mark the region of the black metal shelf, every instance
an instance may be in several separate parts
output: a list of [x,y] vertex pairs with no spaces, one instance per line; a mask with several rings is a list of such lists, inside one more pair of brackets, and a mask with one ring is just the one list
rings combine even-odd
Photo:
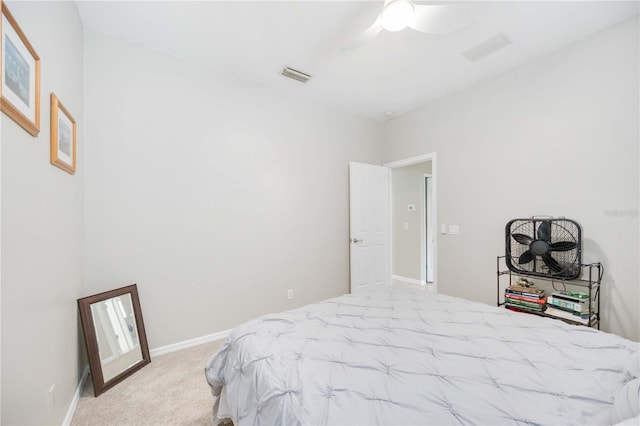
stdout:
[[[506,268],[505,260],[506,256],[497,256],[496,270],[497,272],[497,307],[505,305],[500,296],[504,299],[504,289],[514,283],[514,278],[518,277],[523,277],[535,280],[550,282],[554,290],[557,290],[555,285],[562,285],[564,289],[568,286],[584,288],[588,289],[589,311],[589,322],[586,324],[566,318],[556,316],[542,312],[526,311],[521,313],[525,313],[561,320],[571,324],[600,328],[600,289],[603,273],[602,263],[598,262],[587,264],[581,264],[582,273],[580,277],[586,277],[572,280],[561,280],[550,277],[531,276],[516,273]],[[506,275],[510,276],[507,284],[501,287],[501,277]]]

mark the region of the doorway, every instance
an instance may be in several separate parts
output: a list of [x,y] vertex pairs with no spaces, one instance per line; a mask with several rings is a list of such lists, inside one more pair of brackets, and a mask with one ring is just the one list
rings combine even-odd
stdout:
[[436,236],[437,210],[437,175],[436,154],[433,153],[385,164],[391,171],[390,181],[391,205],[390,223],[391,241],[391,277],[393,281],[422,286],[428,286],[437,292],[437,240]]

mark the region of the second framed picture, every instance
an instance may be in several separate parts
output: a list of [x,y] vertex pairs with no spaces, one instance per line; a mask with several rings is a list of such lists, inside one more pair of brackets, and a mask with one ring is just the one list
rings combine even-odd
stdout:
[[50,163],[73,175],[76,170],[76,122],[68,111],[59,101],[55,94],[51,93],[51,129],[50,133],[51,139],[50,144],[51,148],[50,157]]

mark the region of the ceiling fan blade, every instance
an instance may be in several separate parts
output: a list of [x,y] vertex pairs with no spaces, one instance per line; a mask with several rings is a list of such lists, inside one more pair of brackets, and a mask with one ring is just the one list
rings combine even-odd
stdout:
[[344,25],[340,25],[338,30],[318,49],[318,53],[315,56],[315,62],[321,66],[332,61],[343,54],[356,49],[375,37],[382,31],[382,26],[380,17],[383,6],[381,2],[359,2],[361,4],[349,19],[344,21]]
[[530,245],[533,241],[533,238],[524,234],[516,233],[511,235],[518,243],[526,245]]
[[546,220],[541,222],[538,228],[537,232],[537,236],[538,240],[547,241],[545,242],[550,242],[551,238],[551,222]]
[[532,261],[534,257],[533,253],[529,250],[527,250],[519,257],[518,262],[520,264],[524,264],[528,263]]
[[542,254],[542,259],[547,266],[554,272],[558,273],[562,271],[562,268],[559,263],[548,254],[544,254],[543,256]]
[[373,23],[365,30],[357,36],[346,42],[341,46],[340,51],[345,52],[357,49],[376,37],[383,29],[380,14]]
[[560,252],[567,251],[574,249],[578,246],[575,242],[567,241],[559,241],[561,242],[557,242],[550,244],[550,248],[549,246],[550,251],[556,251]]
[[426,5],[414,4],[414,18],[412,23],[408,26],[417,31],[429,34],[442,34],[451,33],[465,28],[473,23],[475,18],[472,8],[465,5]]

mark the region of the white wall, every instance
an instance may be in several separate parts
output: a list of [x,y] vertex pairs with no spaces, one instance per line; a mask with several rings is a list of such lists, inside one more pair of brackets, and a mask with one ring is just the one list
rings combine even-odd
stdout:
[[495,256],[504,253],[504,227],[508,219],[543,214],[573,218],[583,225],[584,262],[601,261],[607,267],[602,289],[603,329],[636,340],[640,339],[638,248],[639,244],[638,198],[639,190],[639,65],[638,21],[636,17],[568,47],[440,100],[388,123],[385,128],[385,163],[430,152],[438,152],[438,216],[441,223],[460,224],[460,236],[438,235],[438,284],[440,292],[495,304]]
[[[86,29],[85,34],[85,95],[87,136],[92,142],[86,149],[86,261],[87,293],[93,293],[132,283],[138,283],[150,347],[152,348],[227,329],[261,314],[287,309],[348,292],[349,268],[348,217],[348,161],[381,163],[381,124],[302,102],[254,84],[222,76],[215,71]],[[294,289],[294,301],[285,299],[288,288]]]
[[[84,283],[83,254],[83,153],[84,146],[83,89],[82,28],[75,2],[17,2],[9,1],[7,5],[41,58],[41,130],[37,139],[31,136],[8,117],[2,113],[1,145],[2,269],[2,322],[2,424],[60,424],[63,420],[79,379],[78,330],[76,299],[82,295]],[[76,173],[72,176],[49,163],[50,143],[50,92],[55,93],[77,121],[77,138],[78,160]],[[53,413],[48,408],[48,390],[55,383]]]
[[[424,196],[425,190],[424,175],[431,173],[431,161],[393,169],[392,170],[392,274],[402,277],[420,281],[422,277],[421,269],[422,243],[422,233],[427,231],[424,228]],[[415,204],[415,211],[408,211],[408,204]]]

